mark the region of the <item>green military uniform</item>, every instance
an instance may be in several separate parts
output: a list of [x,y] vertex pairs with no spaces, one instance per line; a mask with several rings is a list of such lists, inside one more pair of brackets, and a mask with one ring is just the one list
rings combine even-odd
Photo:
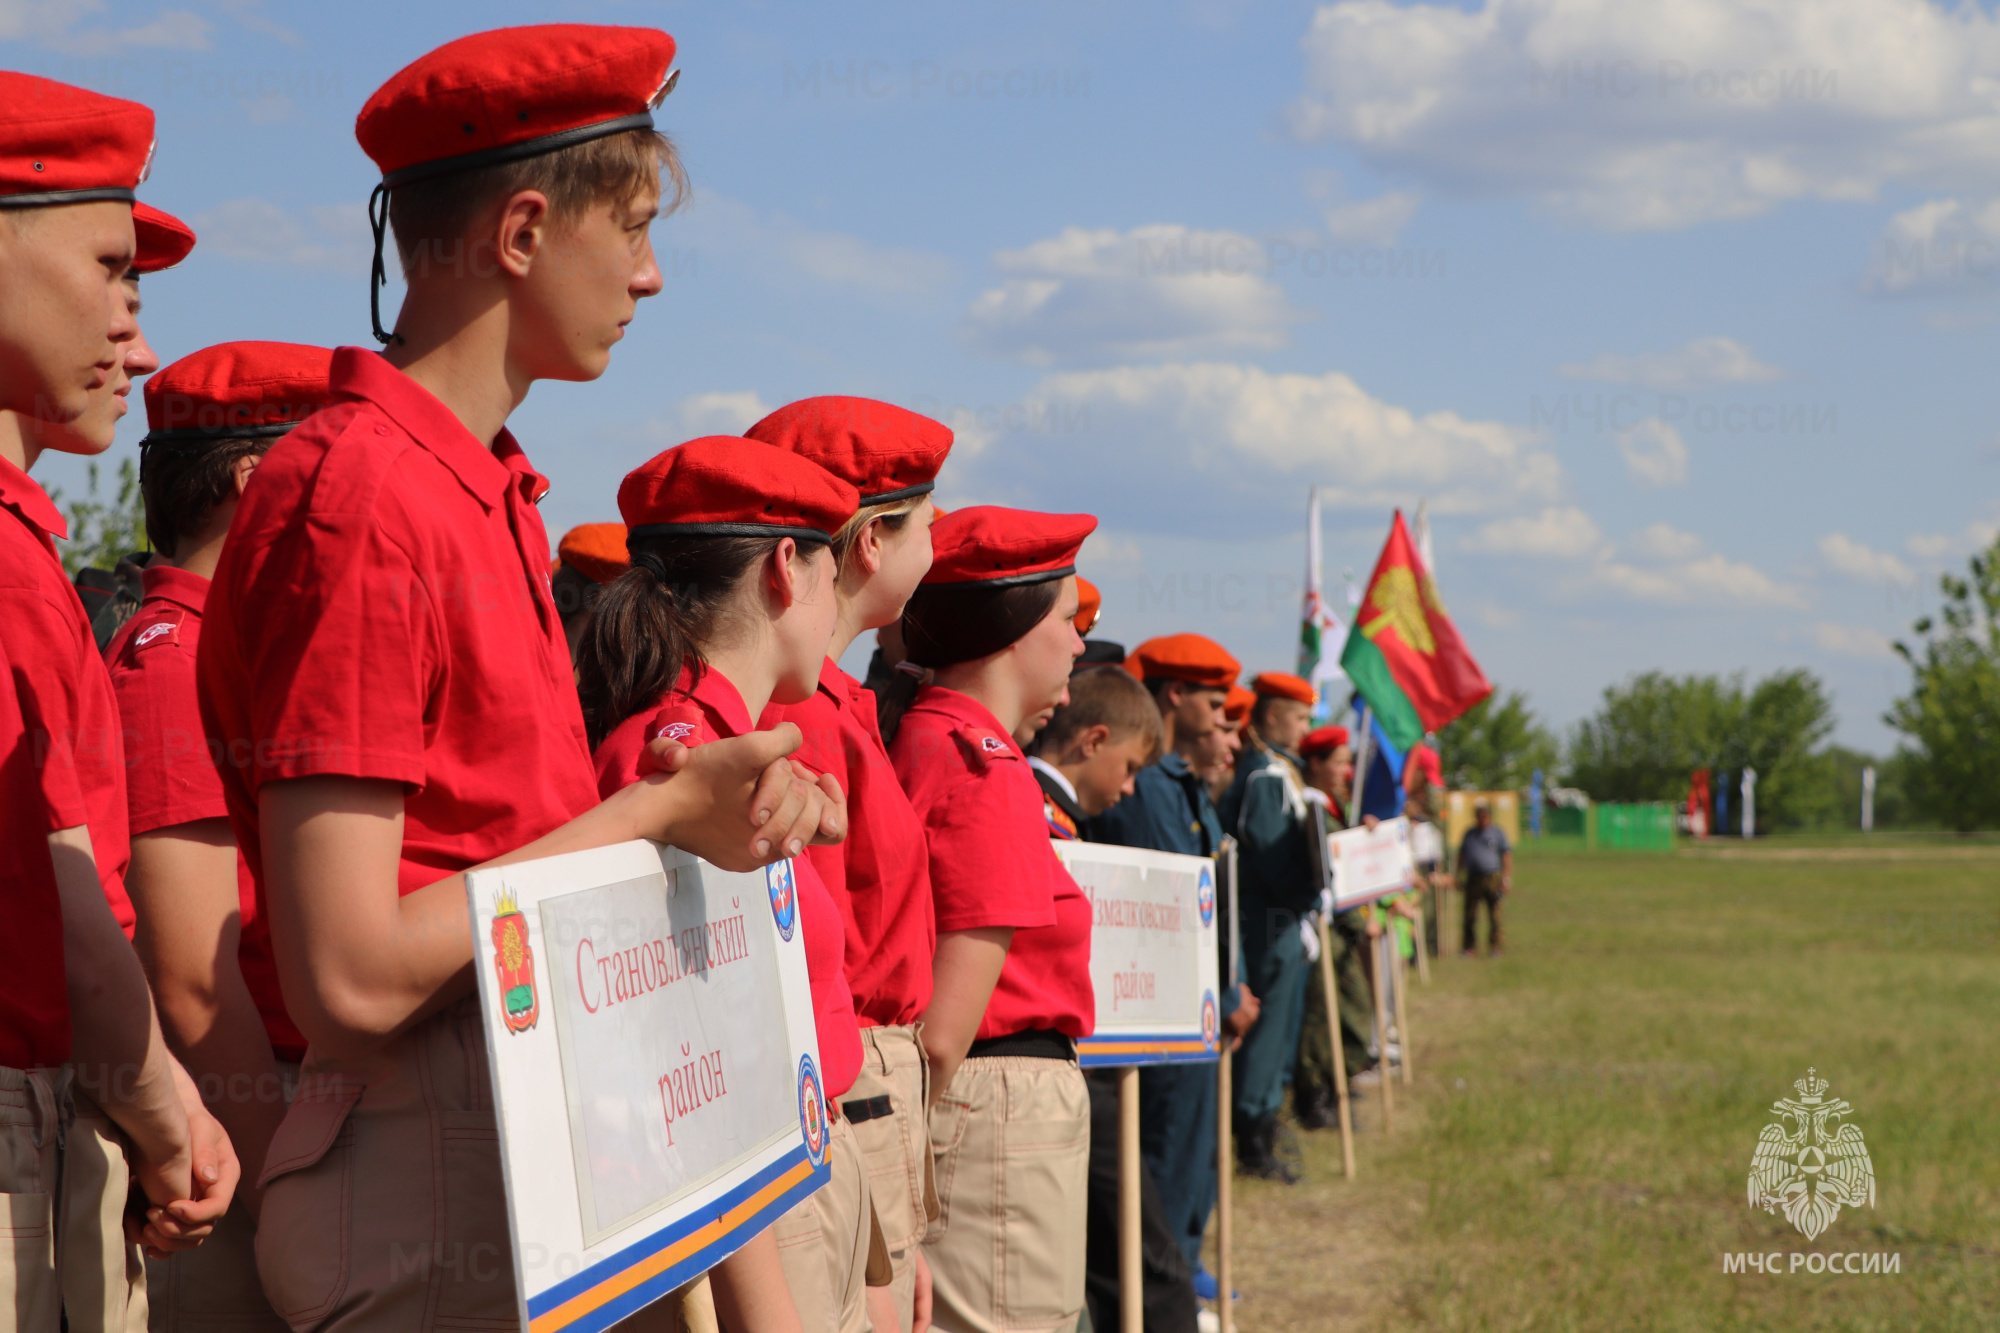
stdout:
[[[1338,999],[1345,1069],[1349,1079],[1374,1063],[1369,1048],[1373,1025],[1373,999],[1363,960],[1368,946],[1365,908],[1335,913],[1329,930]],[[1330,1126],[1337,1111],[1336,1086],[1331,1060],[1324,987],[1316,970],[1308,983],[1293,1083],[1294,1108],[1302,1125],[1313,1128]]]
[[1320,889],[1311,855],[1308,813],[1297,759],[1260,745],[1245,753],[1220,808],[1223,829],[1237,837],[1241,939],[1246,970],[1243,980],[1261,1000],[1261,1012],[1235,1057],[1234,1093],[1239,1155],[1245,1169],[1261,1175],[1279,1171],[1274,1154],[1283,1090],[1296,1058],[1300,1016],[1310,971],[1299,929],[1299,918],[1315,904]]

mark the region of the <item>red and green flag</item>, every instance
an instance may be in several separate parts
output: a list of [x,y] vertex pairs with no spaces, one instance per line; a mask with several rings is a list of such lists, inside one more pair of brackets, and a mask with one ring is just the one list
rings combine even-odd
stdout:
[[1393,746],[1406,751],[1429,731],[1437,731],[1492,692],[1492,688],[1450,620],[1399,510],[1346,642],[1340,665],[1374,713]]

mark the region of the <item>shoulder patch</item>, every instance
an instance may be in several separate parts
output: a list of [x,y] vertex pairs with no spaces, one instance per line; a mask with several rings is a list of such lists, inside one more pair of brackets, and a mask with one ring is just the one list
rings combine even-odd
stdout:
[[706,726],[700,708],[692,702],[682,701],[661,708],[647,725],[646,738],[649,742],[653,740],[670,740],[689,747],[698,746],[708,739]]
[[954,729],[953,736],[976,768],[1004,760],[1019,760],[1018,753],[1006,738],[989,728],[967,725]]
[[133,651],[166,644],[178,644],[180,626],[177,620],[162,619],[146,626],[135,633],[132,640]]

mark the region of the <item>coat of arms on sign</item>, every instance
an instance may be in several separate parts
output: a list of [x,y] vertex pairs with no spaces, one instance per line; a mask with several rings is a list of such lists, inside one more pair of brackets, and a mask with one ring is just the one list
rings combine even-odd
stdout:
[[1781,1099],[1770,1108],[1776,1120],[1762,1129],[1748,1178],[1749,1205],[1782,1214],[1809,1240],[1813,1240],[1836,1220],[1842,1207],[1874,1206],[1875,1186],[1872,1163],[1858,1126],[1844,1122],[1853,1110],[1845,1100],[1825,1098],[1830,1083],[1810,1068],[1805,1078],[1794,1082],[1799,1097]]

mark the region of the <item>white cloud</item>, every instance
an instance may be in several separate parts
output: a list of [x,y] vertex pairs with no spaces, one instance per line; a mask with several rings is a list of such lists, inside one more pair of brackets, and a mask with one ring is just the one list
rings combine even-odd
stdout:
[[209,49],[210,22],[187,10],[162,8],[149,22],[120,26],[82,26],[103,14],[107,7],[103,0],[0,0],[0,40],[29,41],[69,55],[96,56],[137,48],[195,50]]
[[1991,544],[2000,532],[2000,527],[1988,522],[1976,520],[1969,523],[1956,534],[1942,533],[1916,534],[1906,538],[1905,547],[1915,558],[1933,561],[1942,561],[1957,555],[1965,555],[1982,550]]
[[1688,472],[1688,450],[1677,430],[1659,417],[1649,417],[1615,433],[1614,438],[1633,479],[1643,485],[1654,487],[1678,486],[1686,483]]
[[2000,199],[1968,203],[1957,198],[1934,199],[1892,216],[1877,243],[1877,255],[1863,287],[1880,295],[1947,295],[1991,289],[2000,275]]
[[1616,561],[1608,562],[1595,573],[1595,582],[1641,601],[1673,605],[1729,606],[1745,608],[1804,608],[1805,600],[1797,590],[1778,583],[1753,566],[1730,560],[1713,552],[1692,559],[1649,568]]
[[[703,248],[760,263],[775,259],[786,269],[827,285],[855,289],[874,297],[897,301],[934,296],[954,282],[957,270],[949,259],[928,251],[877,244],[847,233],[814,229],[781,212],[763,212],[737,200],[715,194],[698,194],[684,212],[666,224],[684,257],[690,246],[697,272]],[[667,234],[664,228],[655,245],[665,249]],[[663,267],[675,262],[670,252],[662,254]]]
[[284,263],[349,272],[367,272],[373,247],[364,205],[312,205],[293,212],[260,197],[230,200],[192,218],[203,251],[256,262]]
[[1561,365],[1557,373],[1569,378],[1637,385],[1660,390],[1683,390],[1719,385],[1768,383],[1784,379],[1784,371],[1759,360],[1747,346],[1725,336],[1700,337],[1671,352],[1628,355],[1605,353],[1588,362]]
[[2000,69],[2000,21],[1976,4],[1944,7],[1914,0],[1849,0],[1837,5],[1772,3],[1768,0],[1678,0],[1671,4],[1634,4],[1627,0],[1484,0],[1475,7],[1344,0],[1320,7],[1303,41],[1307,92],[1291,108],[1291,127],[1301,139],[1349,142],[1377,167],[1463,190],[1526,196],[1552,211],[1611,229],[1664,228],[1753,216],[1792,199],[1868,200],[1890,182],[1953,190],[1988,186],[2000,168],[2000,104],[1992,94]]
[[1561,486],[1561,467],[1531,430],[1442,411],[1419,414],[1373,397],[1343,373],[1282,374],[1243,364],[1208,362],[1059,373],[1046,377],[1025,399],[1022,411],[993,419],[1005,449],[994,448],[959,485],[975,485],[994,503],[1021,503],[1057,492],[1093,497],[1100,516],[1131,531],[1268,532],[1274,520],[1295,526],[1309,485],[1318,483],[1328,507],[1410,506],[1428,496],[1433,513],[1505,512],[1522,505],[1553,503]]
[[1882,659],[1894,656],[1888,637],[1868,627],[1844,625],[1822,621],[1813,627],[1811,633],[1814,642],[1824,651],[1839,656],[1867,659]]
[[1500,519],[1486,524],[1462,543],[1463,549],[1487,554],[1566,558],[1580,558],[1599,551],[1603,544],[1603,534],[1595,521],[1582,510],[1573,506],[1544,508],[1539,514]]
[[1631,541],[1637,554],[1656,560],[1669,561],[1688,561],[1700,557],[1706,550],[1706,543],[1698,536],[1678,530],[1663,522],[1657,522],[1640,531]]
[[1193,357],[1277,349],[1286,343],[1289,327],[1301,317],[1267,275],[1268,260],[1261,242],[1237,233],[1159,224],[1122,231],[1068,227],[1056,236],[993,256],[1004,281],[978,295],[966,315],[964,329],[968,341],[981,351],[1038,365]]
[[679,407],[680,425],[689,437],[723,434],[739,434],[774,410],[754,391],[704,393],[683,399]]
[[1393,247],[1419,207],[1421,196],[1409,191],[1393,191],[1371,199],[1334,205],[1326,209],[1324,215],[1328,233],[1334,241],[1346,244]]
[[1864,583],[1905,587],[1913,586],[1916,580],[1914,573],[1904,562],[1892,554],[1875,550],[1841,532],[1833,532],[1821,539],[1818,550],[1830,569]]
[[1915,534],[1906,539],[1906,547],[1913,555],[1923,559],[1936,560],[1944,558],[1951,550],[1953,540],[1948,534]]

